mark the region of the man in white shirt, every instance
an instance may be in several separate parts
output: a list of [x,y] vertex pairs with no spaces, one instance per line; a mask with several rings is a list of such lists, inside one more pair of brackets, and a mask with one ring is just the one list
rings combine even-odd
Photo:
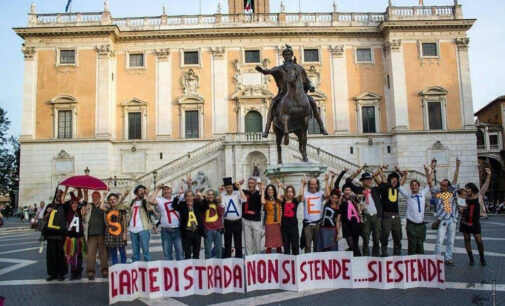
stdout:
[[[179,199],[173,196],[173,192],[171,186],[158,185],[153,193],[149,196],[149,202],[154,205],[158,205],[160,215],[161,231],[161,235],[164,259],[167,260],[173,260],[173,251],[175,248],[175,257],[177,261],[182,260],[182,243],[180,225],[180,215],[173,207]],[[162,191],[161,198],[157,196],[160,190]]]
[[242,258],[242,203],[246,202],[247,198],[241,188],[240,182],[235,183],[237,190],[233,190],[232,177],[227,177],[223,178],[224,192],[221,187],[220,189],[222,205],[224,206],[224,227],[225,231],[224,235],[225,245],[224,254],[223,258],[230,258],[231,254],[232,236],[234,244],[236,258]]
[[[424,242],[426,238],[426,228],[424,220],[426,201],[425,195],[430,191],[430,187],[428,183],[424,188],[420,189],[420,183],[416,180],[411,180],[410,185],[410,190],[408,190],[402,186],[398,189],[400,193],[407,201],[407,210],[406,215],[407,223],[408,255],[424,254]],[[401,185],[406,183],[408,171],[403,171],[402,176]],[[429,168],[425,166],[426,178],[431,175]]]
[[[304,201],[304,217],[303,224],[304,222],[303,232],[305,244],[305,253],[311,253],[311,245],[313,245],[313,249],[317,251],[317,241],[320,225],[322,208],[323,208],[323,200],[329,197],[329,174],[325,174],[325,193],[320,188],[320,184],[318,178],[311,178],[308,182],[308,188],[304,193],[302,201]],[[302,189],[304,189],[307,184],[305,176],[302,180]]]

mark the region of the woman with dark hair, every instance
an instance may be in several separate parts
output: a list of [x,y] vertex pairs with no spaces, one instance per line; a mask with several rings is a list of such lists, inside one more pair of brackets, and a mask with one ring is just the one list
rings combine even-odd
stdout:
[[179,212],[180,218],[182,243],[185,259],[199,259],[199,255],[201,246],[201,238],[204,234],[203,227],[203,221],[202,217],[205,211],[208,207],[208,201],[202,198],[200,192],[196,192],[196,197],[192,190],[187,190],[184,194],[184,200],[173,204],[173,208]]
[[282,253],[282,247],[283,245],[281,231],[281,203],[277,195],[277,191],[274,185],[270,184],[265,188],[263,184],[262,186],[261,202],[264,207],[266,215],[265,224],[265,245],[267,254],[271,253],[272,248],[276,248],[276,253]]
[[349,184],[345,184],[342,188],[342,196],[340,208],[341,213],[342,227],[342,231],[343,235],[347,242],[348,246],[353,252],[354,256],[362,256],[358,244],[361,233],[361,225],[362,221],[360,215],[360,208],[358,205],[358,201],[352,192],[351,186]]
[[466,200],[467,207],[462,208],[462,220],[460,226],[460,232],[463,232],[465,246],[470,260],[469,265],[471,266],[475,265],[474,259],[471,246],[471,238],[470,234],[473,234],[476,243],[478,247],[481,265],[486,266],[486,262],[484,258],[484,247],[481,236],[480,215],[480,205],[478,197],[479,191],[478,187],[473,183],[469,183],[464,186],[468,196]]
[[[105,245],[112,260],[113,265],[120,263],[126,263],[127,227],[128,228],[126,207],[122,205],[129,192],[127,189],[120,198],[118,194],[112,193],[108,195],[106,200],[109,206],[105,217],[106,221]],[[118,251],[120,256],[118,261]]]
[[323,211],[321,225],[318,235],[317,247],[317,251],[338,251],[338,240],[340,240],[340,201],[341,193],[339,189],[335,189],[331,191],[329,199],[323,207]]
[[[298,206],[303,196],[303,188],[300,188],[300,193],[297,197],[295,189],[292,185],[288,185],[285,189],[283,186],[279,181],[279,200],[281,201],[282,212],[281,225],[281,232],[284,249],[284,254],[291,255],[299,255],[299,234],[297,214]],[[283,196],[280,192],[282,189],[284,192]]]

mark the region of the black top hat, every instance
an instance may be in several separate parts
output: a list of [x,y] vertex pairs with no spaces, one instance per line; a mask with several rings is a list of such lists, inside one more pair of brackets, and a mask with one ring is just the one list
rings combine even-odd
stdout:
[[368,179],[372,179],[372,177],[370,173],[366,172],[364,172],[361,176],[360,181],[362,181]]
[[397,178],[398,181],[400,178],[399,174],[397,172],[393,172],[389,174],[387,178],[388,183],[392,178]]
[[232,178],[230,177],[226,177],[224,178],[223,179],[223,185],[225,186],[229,185],[233,185],[232,180]]
[[137,195],[138,190],[142,188],[145,189],[146,189],[146,187],[142,185],[138,185],[134,190],[134,194]]

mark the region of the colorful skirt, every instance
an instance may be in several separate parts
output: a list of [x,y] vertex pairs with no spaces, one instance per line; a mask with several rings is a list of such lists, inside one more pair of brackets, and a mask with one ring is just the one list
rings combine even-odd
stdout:
[[278,248],[283,246],[281,231],[281,225],[282,224],[279,223],[275,224],[266,224],[265,227],[265,247],[268,248]]
[[72,257],[82,253],[83,257],[87,252],[86,242],[85,241],[84,237],[66,237],[64,245],[64,252],[66,257]]

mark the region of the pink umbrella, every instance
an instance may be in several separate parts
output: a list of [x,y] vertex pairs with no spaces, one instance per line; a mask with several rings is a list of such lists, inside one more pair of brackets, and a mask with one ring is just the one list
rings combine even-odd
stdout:
[[97,178],[87,175],[77,175],[79,176],[74,176],[66,179],[60,183],[60,185],[72,187],[77,188],[81,188],[95,190],[108,190],[108,187],[104,182]]

